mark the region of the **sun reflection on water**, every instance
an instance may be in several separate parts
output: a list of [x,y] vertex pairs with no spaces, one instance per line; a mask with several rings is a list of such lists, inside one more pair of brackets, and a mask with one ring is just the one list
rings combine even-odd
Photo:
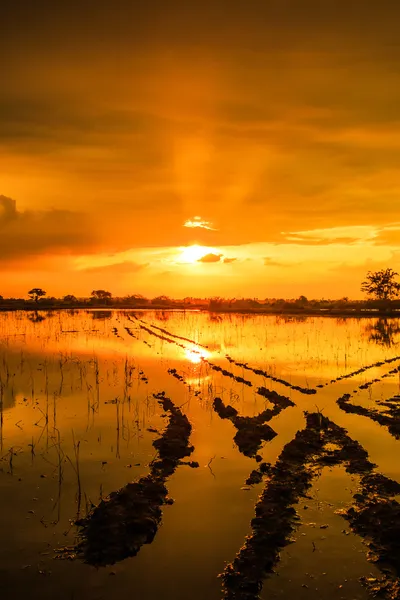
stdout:
[[205,349],[202,348],[194,350],[189,348],[186,348],[184,352],[185,356],[186,359],[193,364],[198,364],[204,359],[208,359],[211,355],[211,353]]

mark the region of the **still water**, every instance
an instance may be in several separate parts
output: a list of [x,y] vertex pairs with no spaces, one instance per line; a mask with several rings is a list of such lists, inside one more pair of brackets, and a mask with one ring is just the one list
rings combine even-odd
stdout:
[[[272,316],[214,315],[199,312],[123,311],[96,310],[52,312],[0,312],[0,591],[2,599],[74,599],[209,600],[258,597],[233,595],[223,591],[220,575],[234,559],[250,533],[257,499],[268,484],[268,477],[251,486],[245,481],[258,465],[255,458],[240,451],[234,440],[237,429],[230,419],[222,419],[212,406],[216,397],[235,408],[239,416],[254,417],[272,405],[258,390],[262,386],[292,400],[268,422],[276,435],[261,445],[256,459],[274,465],[284,448],[305,425],[304,411],[321,413],[343,428],[367,451],[378,472],[400,482],[399,441],[386,427],[365,415],[346,413],[335,400],[349,392],[355,405],[369,409],[399,394],[400,337],[396,322],[373,319],[285,318]],[[370,597],[358,578],[382,576],[376,565],[367,559],[367,549],[361,537],[354,534],[338,511],[350,506],[360,479],[342,466],[326,467],[317,473],[310,490],[295,506],[300,518],[292,543],[283,547],[273,573],[264,575],[259,593],[261,598],[343,598],[347,600]],[[157,453],[153,444],[165,425],[163,411],[154,395],[163,391],[188,419],[192,427],[190,442],[195,448],[189,459],[199,463],[198,469],[181,464],[165,483],[174,504],[162,506],[162,522],[151,544],[144,544],[137,555],[101,568],[86,564],[80,557],[58,558],[62,549],[75,545],[78,532],[75,522],[113,492],[146,475]]]

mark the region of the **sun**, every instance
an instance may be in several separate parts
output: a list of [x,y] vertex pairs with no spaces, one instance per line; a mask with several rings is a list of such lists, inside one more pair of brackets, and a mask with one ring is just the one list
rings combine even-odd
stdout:
[[191,264],[195,263],[204,256],[210,253],[217,252],[217,250],[213,248],[208,247],[199,245],[193,245],[179,248],[181,252],[177,260],[182,263],[191,263]]

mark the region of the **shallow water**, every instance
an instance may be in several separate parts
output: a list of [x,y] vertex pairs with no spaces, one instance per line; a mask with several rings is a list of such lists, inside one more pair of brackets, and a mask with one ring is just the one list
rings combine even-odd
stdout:
[[[383,427],[367,417],[345,413],[335,402],[344,393],[353,393],[352,403],[372,407],[375,401],[399,394],[399,373],[383,376],[400,364],[400,359],[377,366],[370,365],[400,356],[397,339],[377,338],[376,320],[338,319],[314,317],[300,319],[265,316],[212,315],[196,312],[106,311],[0,313],[0,391],[2,414],[0,437],[0,589],[2,598],[119,599],[135,597],[147,600],[223,599],[220,575],[239,550],[251,529],[255,503],[267,480],[252,487],[244,484],[257,463],[239,451],[233,440],[236,430],[231,420],[221,419],[213,409],[213,398],[220,397],[244,416],[256,416],[272,404],[256,391],[262,386],[290,398],[295,405],[284,409],[268,423],[277,434],[258,451],[264,461],[274,464],[284,447],[305,424],[304,411],[320,412],[342,427],[365,448],[380,473],[400,481],[400,465],[396,458],[399,442]],[[164,391],[188,418],[193,427],[190,440],[195,449],[190,459],[199,463],[197,470],[181,464],[165,485],[175,504],[164,506],[162,523],[151,544],[144,544],[136,556],[99,570],[78,560],[54,559],[59,549],[74,544],[78,532],[74,522],[107,495],[146,474],[156,453],[152,443],[164,426],[161,409],[153,394]],[[378,568],[367,560],[365,546],[359,537],[342,533],[349,526],[334,510],[352,503],[349,488],[358,484],[342,467],[324,470],[311,491],[312,501],[302,500],[297,507],[302,520],[294,543],[284,548],[274,576],[266,577],[261,597],[287,597],[294,592],[301,597],[364,598],[369,596],[358,580],[361,575],[379,577]],[[374,378],[379,380],[365,390],[358,387]],[[263,376],[234,363],[265,371]],[[317,390],[315,394],[301,393],[297,388]],[[251,386],[233,379],[242,376]],[[364,372],[350,375],[365,366]]]

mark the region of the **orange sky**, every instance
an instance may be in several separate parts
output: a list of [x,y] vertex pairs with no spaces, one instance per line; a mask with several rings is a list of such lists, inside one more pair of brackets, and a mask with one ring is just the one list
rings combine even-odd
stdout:
[[[389,266],[400,271],[400,47],[398,40],[400,6],[397,0],[376,2],[329,0],[175,1],[56,2],[20,0],[2,10],[0,116],[0,294],[18,296],[34,286],[42,286],[52,295],[89,295],[93,288],[107,288],[117,296],[129,293],[209,296],[308,297],[362,297],[359,286],[367,270]],[[202,249],[183,250],[196,243]]]

